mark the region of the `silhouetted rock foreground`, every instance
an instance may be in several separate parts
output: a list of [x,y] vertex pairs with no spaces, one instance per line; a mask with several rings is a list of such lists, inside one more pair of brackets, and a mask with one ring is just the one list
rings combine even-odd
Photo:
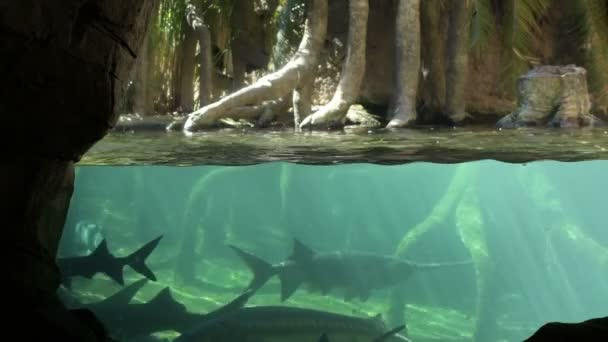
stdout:
[[545,324],[532,335],[532,336],[525,340],[525,342],[543,342],[547,341],[556,342],[564,341],[581,342],[603,342],[608,341],[608,316],[604,317],[591,319],[578,323],[565,323],[553,322]]

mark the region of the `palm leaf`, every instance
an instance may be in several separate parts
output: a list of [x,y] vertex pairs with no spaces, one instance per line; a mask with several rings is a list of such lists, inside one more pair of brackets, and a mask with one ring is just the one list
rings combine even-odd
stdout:
[[271,59],[271,69],[278,69],[284,65],[294,53],[302,37],[303,33],[304,22],[306,18],[306,0],[285,0],[277,9],[277,13],[275,17],[276,27],[276,31],[273,49]]
[[505,47],[510,57],[505,69],[505,77],[507,82],[514,88],[515,84],[514,80],[527,71],[530,62],[538,61],[538,57],[534,56],[533,45],[534,41],[539,35],[541,31],[539,20],[546,12],[554,0],[508,0],[504,2],[505,6],[504,11]]
[[493,0],[475,0],[474,5],[474,10],[471,29],[471,45],[476,48],[478,53],[483,51],[488,47],[489,43],[496,33],[496,14],[493,5]]

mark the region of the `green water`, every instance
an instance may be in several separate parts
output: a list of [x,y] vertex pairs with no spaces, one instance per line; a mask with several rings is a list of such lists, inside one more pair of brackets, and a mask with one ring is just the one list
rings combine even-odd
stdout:
[[[416,163],[396,166],[364,164],[313,166],[284,163],[268,163],[249,166],[206,166],[184,167],[154,166],[78,166],[75,190],[65,228],[69,232],[80,220],[99,224],[113,254],[125,255],[160,234],[165,235],[148,261],[159,280],[148,283],[134,299],[145,303],[166,285],[190,311],[206,313],[230,301],[249,284],[251,272],[226,244],[235,244],[271,262],[283,261],[290,253],[294,236],[319,252],[339,251],[361,251],[401,257],[420,262],[443,262],[472,259],[474,264],[415,273],[398,287],[404,298],[404,316],[413,341],[472,341],[476,328],[485,331],[485,341],[521,341],[547,321],[573,322],[608,315],[608,213],[605,196],[608,192],[608,161],[589,161],[573,163],[543,162],[508,164],[491,160],[457,164]],[[283,305],[312,308],[359,316],[372,316],[379,313],[390,322],[391,289],[374,292],[368,301],[344,301],[340,294],[323,295],[300,289],[287,301],[281,304],[277,279],[273,279],[254,296],[248,305]],[[75,279],[73,289],[84,302],[99,301],[122,288],[102,274],[91,279]],[[126,268],[126,284],[142,277]],[[69,254],[71,246],[64,238],[59,253]],[[160,335],[171,338],[177,334],[169,332]]]

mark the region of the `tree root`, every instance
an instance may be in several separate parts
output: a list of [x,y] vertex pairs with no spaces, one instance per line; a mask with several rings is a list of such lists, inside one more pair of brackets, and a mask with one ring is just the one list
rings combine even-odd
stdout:
[[389,111],[390,119],[387,127],[404,127],[410,125],[415,122],[417,118],[416,103],[417,91],[419,80],[421,62],[420,27],[420,0],[399,0],[398,7],[395,33],[396,55],[396,71],[395,86],[396,92]]
[[361,85],[365,71],[366,57],[365,58],[366,48],[367,23],[369,8],[368,0],[350,0],[349,5],[349,27],[347,57],[341,75],[340,81],[331,101],[319,110],[311,115],[305,118],[300,125],[300,128],[311,127],[330,127],[338,125],[343,126],[346,120],[346,114],[351,104],[353,104],[359,94],[360,85]]
[[317,67],[321,48],[327,34],[327,21],[328,9],[327,0],[313,0],[309,8],[303,37],[300,45],[294,57],[282,69],[263,77],[257,82],[198,110],[190,114],[184,126],[184,131],[193,131],[216,124],[220,119],[230,116],[235,108],[247,106],[280,99],[288,95],[312,74]]

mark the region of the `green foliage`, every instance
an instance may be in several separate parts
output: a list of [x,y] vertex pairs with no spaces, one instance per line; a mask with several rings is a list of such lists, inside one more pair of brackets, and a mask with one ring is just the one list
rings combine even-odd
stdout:
[[474,11],[471,26],[471,45],[475,48],[478,53],[486,49],[491,39],[495,37],[496,33],[496,14],[494,9],[492,0],[475,0],[474,5]]
[[477,53],[484,53],[492,40],[502,39],[507,58],[503,72],[504,82],[514,89],[516,78],[527,71],[529,63],[538,61],[533,52],[534,42],[541,32],[539,20],[546,12],[554,0],[505,0],[501,1],[489,0],[475,0],[471,32],[471,44]]
[[277,9],[274,18],[276,30],[276,35],[270,64],[272,69],[276,70],[285,65],[296,49],[303,35],[304,22],[306,18],[306,0],[283,0]]
[[554,0],[508,0],[503,3],[504,18],[504,47],[507,53],[510,57],[505,69],[505,78],[509,84],[515,85],[515,79],[527,71],[529,63],[533,63],[537,61],[533,51],[533,43],[541,31],[539,20],[546,12]]
[[[551,6],[557,3],[552,0],[504,0],[500,1],[490,0],[475,0],[475,8],[472,19],[471,44],[477,53],[484,53],[493,39],[502,39],[506,60],[503,72],[503,81],[509,89],[514,90],[517,78],[528,70],[530,65],[544,62],[535,56],[534,49],[535,41],[539,38],[541,31],[540,20]],[[563,39],[570,39],[579,43],[587,52],[587,59],[586,66],[589,71],[590,88],[599,96],[596,100],[608,102],[608,3],[604,0],[576,0],[571,2],[559,4],[568,8],[568,16],[558,24],[565,28],[569,35]]]

